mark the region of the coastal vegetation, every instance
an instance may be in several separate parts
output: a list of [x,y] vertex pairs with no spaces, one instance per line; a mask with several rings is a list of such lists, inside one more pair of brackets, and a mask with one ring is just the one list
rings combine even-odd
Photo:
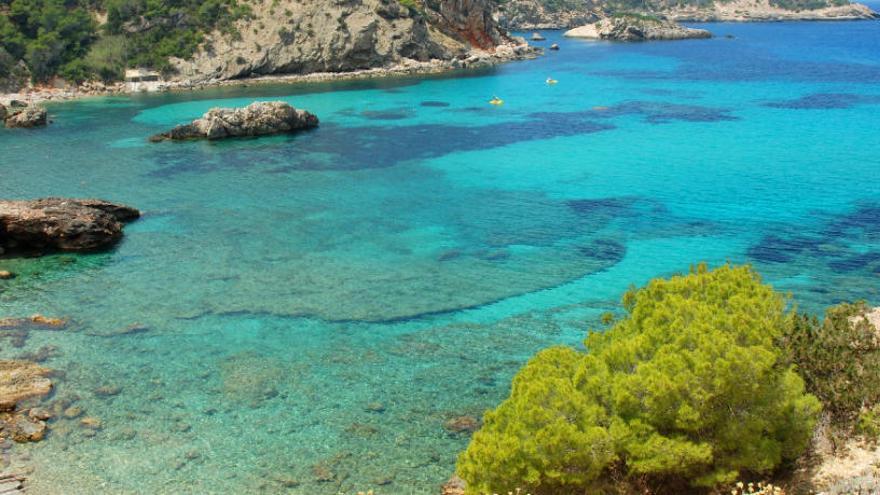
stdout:
[[844,303],[827,310],[824,319],[820,320],[814,316],[797,315],[786,329],[781,344],[789,358],[804,379],[808,390],[822,401],[825,413],[830,416],[837,437],[847,438],[856,428],[875,437],[880,431],[880,410],[877,406],[880,402],[880,343],[877,331],[864,315],[870,311],[865,302],[859,302],[852,304]]
[[188,57],[204,39],[204,33],[217,29],[234,32],[233,22],[249,13],[249,7],[232,0],[170,0],[0,0],[0,48],[8,54],[4,59],[24,60],[34,82],[43,82],[56,75],[72,81],[99,78],[110,81],[121,79],[125,67],[144,66],[169,71],[168,57]]
[[877,408],[880,387],[876,330],[862,318],[868,308],[862,303],[831,308],[823,321],[797,313],[787,297],[771,289],[752,268],[725,265],[713,270],[701,264],[685,275],[655,280],[622,296],[625,315],[604,331],[589,331],[583,352],[567,347],[553,347],[537,353],[515,377],[509,398],[485,415],[484,423],[458,461],[458,473],[467,483],[469,494],[495,493],[520,488],[535,495],[574,492],[695,493],[728,486],[744,476],[770,476],[780,468],[789,467],[806,451],[823,408],[837,429],[849,435],[857,428],[867,433],[880,431]]

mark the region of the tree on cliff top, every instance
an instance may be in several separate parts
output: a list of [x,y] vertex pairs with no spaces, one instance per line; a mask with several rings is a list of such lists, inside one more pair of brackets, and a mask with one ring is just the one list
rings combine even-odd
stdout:
[[799,455],[806,447],[820,408],[817,398],[805,393],[804,384],[775,343],[792,319],[783,297],[764,284],[751,268],[726,266],[710,271],[703,264],[687,275],[652,281],[644,288],[629,290],[622,299],[627,315],[605,333],[591,333],[586,340],[587,354],[559,346],[537,354],[514,378],[511,394],[498,408],[486,414],[483,428],[477,432],[458,462],[458,472],[468,483],[469,493],[501,493],[518,487],[535,494],[602,492],[605,484],[620,482],[668,493],[677,489],[717,486],[735,480],[740,473],[766,473]]

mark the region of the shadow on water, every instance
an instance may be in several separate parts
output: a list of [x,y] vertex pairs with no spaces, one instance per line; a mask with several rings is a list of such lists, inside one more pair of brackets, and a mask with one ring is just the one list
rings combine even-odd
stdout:
[[[631,115],[642,116],[647,124],[661,124],[677,121],[705,123],[737,120],[729,110],[698,106],[652,102],[632,101],[609,107],[577,112],[540,112],[528,114],[524,120],[476,126],[433,124],[388,127],[384,126],[345,127],[328,124],[308,133],[266,141],[250,140],[229,141],[212,146],[201,143],[165,143],[155,157],[160,167],[147,175],[157,178],[169,178],[181,173],[203,173],[225,168],[251,167],[255,164],[266,166],[269,173],[281,173],[302,170],[355,170],[390,167],[409,160],[436,158],[452,153],[491,149],[524,142],[582,135],[612,130],[615,126],[602,120]],[[382,120],[401,118],[395,109],[366,117]],[[385,143],[419,143],[418,146],[386,146]]]
[[861,250],[858,246],[875,245],[880,239],[880,206],[867,204],[860,206],[854,211],[830,219],[813,232],[808,231],[804,232],[801,226],[791,226],[788,233],[766,235],[748,249],[747,253],[750,258],[766,264],[779,264],[805,262],[824,265],[834,272],[851,272],[862,270],[880,274],[880,250]]

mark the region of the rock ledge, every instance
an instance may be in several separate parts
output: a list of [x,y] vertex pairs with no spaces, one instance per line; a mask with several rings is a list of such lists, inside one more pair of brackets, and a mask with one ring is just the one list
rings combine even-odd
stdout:
[[121,239],[123,223],[140,217],[140,212],[133,208],[97,199],[80,199],[47,198],[34,200],[16,200],[10,201],[0,200],[0,254],[7,252],[18,252],[41,253],[55,251],[95,251],[110,247]]

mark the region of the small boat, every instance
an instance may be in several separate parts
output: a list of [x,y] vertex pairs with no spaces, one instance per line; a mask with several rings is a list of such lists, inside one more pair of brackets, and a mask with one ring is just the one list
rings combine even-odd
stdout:
[[498,106],[499,105],[501,105],[505,102],[504,101],[496,96],[492,96],[494,97],[489,101],[490,104]]
[[558,83],[558,81],[550,77],[549,76],[546,80],[546,84],[550,85],[554,85]]

